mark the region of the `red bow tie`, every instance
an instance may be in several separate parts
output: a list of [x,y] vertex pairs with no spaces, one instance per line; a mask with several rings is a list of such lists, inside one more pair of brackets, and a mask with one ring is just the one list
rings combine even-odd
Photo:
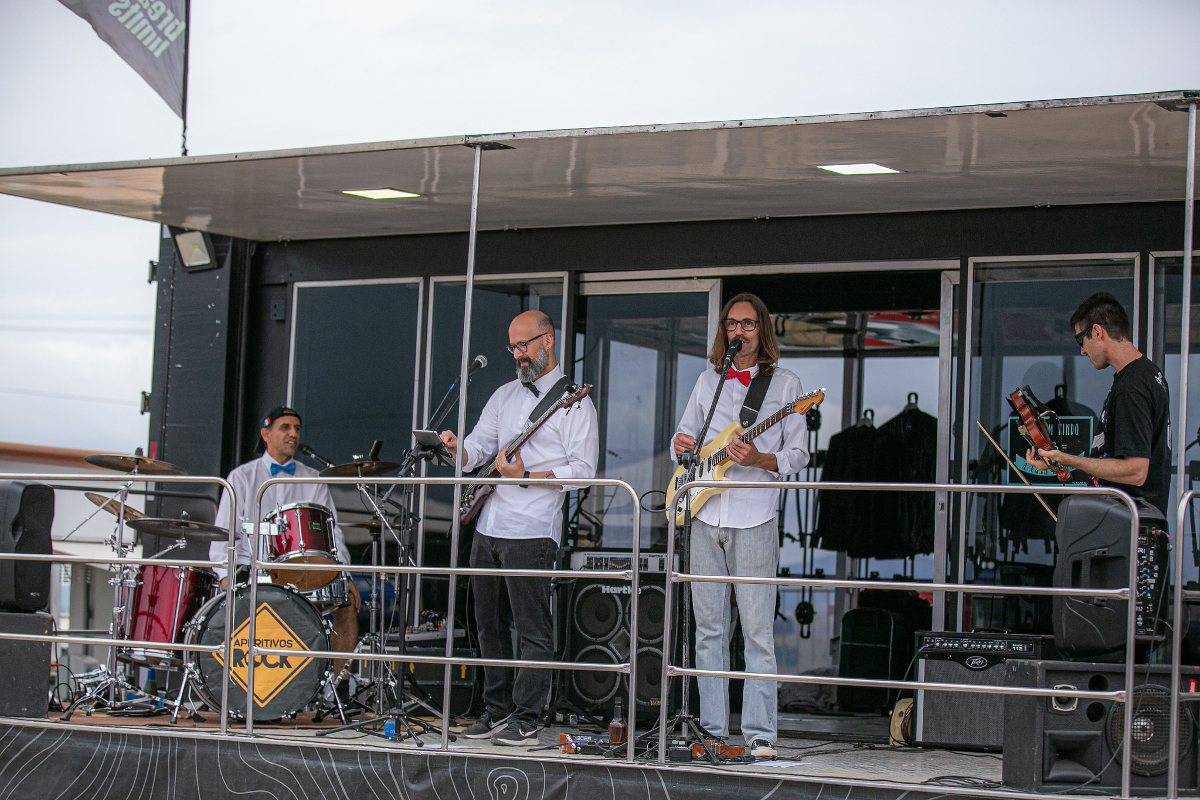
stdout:
[[730,367],[725,377],[726,380],[737,379],[743,386],[747,387],[751,384],[752,376],[750,370],[738,370],[732,367]]

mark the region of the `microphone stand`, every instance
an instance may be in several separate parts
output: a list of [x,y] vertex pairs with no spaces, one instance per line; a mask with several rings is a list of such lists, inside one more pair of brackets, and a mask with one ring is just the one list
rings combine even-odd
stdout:
[[[737,346],[727,346],[715,391],[702,427],[695,438],[692,450],[680,455],[678,461],[686,468],[685,483],[695,480],[699,465],[699,454],[710,426],[734,358],[741,348],[741,340],[735,340]],[[681,677],[681,707],[679,713],[667,721],[668,732],[678,729],[691,742],[699,743],[708,759],[713,764],[720,763],[715,751],[706,740],[719,738],[703,727],[699,720],[691,714],[689,676],[685,675]],[[690,573],[690,537],[693,519],[691,511],[691,489],[684,496],[684,523],[677,531],[677,549],[680,555],[680,571]],[[691,640],[692,612],[690,588],[682,592],[682,608],[678,630],[682,646],[682,666],[686,669],[691,667]],[[651,743],[657,740],[658,725],[654,726],[638,738]],[[664,659],[669,657],[671,642],[664,642]],[[666,512],[673,515],[676,508],[672,505]]]

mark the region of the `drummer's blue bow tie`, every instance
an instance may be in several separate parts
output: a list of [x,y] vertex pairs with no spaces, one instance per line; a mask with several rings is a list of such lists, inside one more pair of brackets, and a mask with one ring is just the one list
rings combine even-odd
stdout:
[[285,465],[280,465],[277,463],[271,463],[269,467],[271,476],[274,477],[281,473],[286,473],[291,476],[294,476],[296,472],[296,462],[292,461]]

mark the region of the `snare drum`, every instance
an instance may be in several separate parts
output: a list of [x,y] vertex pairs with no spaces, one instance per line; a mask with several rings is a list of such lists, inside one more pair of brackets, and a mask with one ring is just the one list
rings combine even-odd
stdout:
[[[334,517],[328,508],[314,503],[295,503],[280,507],[266,517],[266,521],[274,526],[274,531],[267,536],[269,560],[275,564],[337,564],[338,560],[333,542]],[[279,567],[266,568],[275,583],[292,586],[302,592],[317,590],[333,582],[340,574],[339,570],[317,571],[289,570]]]
[[300,593],[320,611],[326,612],[352,605],[349,587],[349,579],[342,573],[338,578],[326,586],[315,590]]
[[141,565],[138,572],[138,578],[130,604],[131,612],[129,632],[129,639],[163,643],[163,648],[130,648],[119,653],[122,659],[139,665],[161,669],[175,669],[181,667],[182,659],[169,645],[182,643],[185,625],[212,594],[218,579],[211,570],[170,566]]

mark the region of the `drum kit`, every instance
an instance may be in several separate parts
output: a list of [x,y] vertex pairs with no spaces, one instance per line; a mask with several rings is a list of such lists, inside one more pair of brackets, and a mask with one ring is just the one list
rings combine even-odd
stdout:
[[[172,712],[172,723],[188,708],[193,719],[199,719],[195,701],[219,710],[225,669],[223,650],[204,652],[181,650],[178,646],[222,644],[231,637],[227,712],[234,718],[245,718],[250,586],[240,582],[233,587],[234,614],[227,614],[228,595],[211,569],[152,564],[110,565],[114,599],[110,637],[120,641],[154,643],[111,647],[107,664],[77,677],[83,691],[61,714],[63,721],[80,709],[90,713],[100,706],[113,715],[151,715]],[[327,614],[351,604],[350,581],[338,557],[334,541],[335,516],[330,509],[314,503],[294,503],[271,510],[259,526],[243,526],[258,533],[260,558],[270,564],[259,577],[255,615],[256,646],[273,649],[328,651],[333,630]],[[336,710],[345,727],[367,724],[350,723],[335,686],[348,677],[349,664],[335,672],[330,661],[300,656],[259,654],[255,659],[254,717],[263,722],[291,718],[307,707],[316,707],[316,720]],[[127,557],[132,548],[125,529],[174,542],[147,559],[158,559],[193,542],[208,543],[229,541],[226,529],[187,518],[149,517],[127,504],[132,480],[110,495],[86,491],[87,498],[101,510],[115,517],[114,533],[106,541],[117,558]],[[433,714],[440,713],[423,698],[404,700],[403,681],[381,661],[361,661],[356,686],[374,690],[373,703],[358,703],[381,718],[388,716],[413,735],[429,729],[395,708],[416,701]],[[182,468],[137,454],[98,454],[85,457],[89,464],[138,476],[183,474]],[[181,674],[173,700],[145,693],[120,665]],[[372,573],[372,592],[369,600],[371,629],[360,638],[355,652],[382,652],[383,629],[377,573]],[[402,465],[371,458],[328,467],[320,475],[369,477],[399,470]],[[379,522],[372,524],[372,563],[381,563],[380,531],[393,529],[379,503],[388,501],[358,484]],[[293,569],[298,564],[329,564],[330,570]]]

